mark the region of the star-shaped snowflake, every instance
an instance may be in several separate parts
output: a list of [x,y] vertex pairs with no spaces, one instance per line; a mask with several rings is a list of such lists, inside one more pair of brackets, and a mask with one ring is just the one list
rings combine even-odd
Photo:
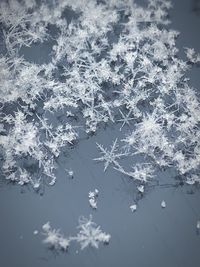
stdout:
[[126,153],[118,152],[118,149],[117,138],[116,138],[111,147],[110,151],[106,148],[105,148],[101,145],[97,143],[97,147],[98,147],[102,156],[98,158],[93,159],[99,161],[105,161],[104,166],[104,173],[106,170],[110,164],[114,164],[116,167],[120,165],[119,164],[117,161],[119,159],[123,156],[127,155]]

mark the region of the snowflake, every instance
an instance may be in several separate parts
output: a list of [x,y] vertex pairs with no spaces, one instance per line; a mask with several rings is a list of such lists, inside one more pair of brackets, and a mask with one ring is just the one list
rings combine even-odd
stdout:
[[101,145],[97,143],[97,147],[99,148],[101,154],[103,154],[102,157],[96,158],[93,160],[100,161],[105,161],[104,166],[104,172],[105,172],[110,164],[114,164],[115,166],[119,166],[119,162],[118,164],[117,160],[122,158],[122,157],[127,155],[127,153],[119,153],[117,152],[118,150],[117,138],[116,138],[111,147],[110,150],[108,150]]
[[49,222],[48,222],[42,226],[43,233],[42,231],[42,233],[45,237],[46,238],[42,241],[49,246],[49,248],[57,250],[62,250],[66,251],[68,248],[70,244],[70,242],[74,241],[78,242],[81,246],[82,251],[85,247],[91,246],[97,248],[99,247],[99,243],[101,243],[108,244],[110,240],[111,236],[110,235],[105,233],[101,230],[100,226],[97,226],[92,220],[92,216],[90,215],[89,219],[86,218],[82,216],[79,220],[79,226],[77,227],[79,230],[78,234],[75,236],[71,236],[68,238],[65,237],[61,234],[59,229],[57,230],[52,228]]
[[200,63],[200,54],[197,54],[193,48],[186,48],[185,51],[187,57],[190,62],[196,64],[196,63]]
[[64,236],[60,234],[60,230],[52,229],[49,222],[48,222],[42,226],[43,231],[44,236],[45,234],[45,239],[42,241],[46,244],[51,248],[58,250],[58,249],[62,249],[66,251],[68,249],[70,241],[69,239],[62,237]]
[[87,247],[87,246],[91,246],[97,248],[99,247],[99,243],[102,242],[105,244],[109,243],[109,241],[111,237],[110,235],[103,232],[102,231],[99,225],[98,227],[93,221],[92,223],[92,217],[91,215],[89,219],[84,218],[86,217],[81,217],[79,221],[79,224],[78,229],[80,229],[80,230],[76,238],[77,242],[79,242],[81,246],[81,249],[83,249]]
[[126,125],[130,126],[130,121],[134,119],[134,118],[129,117],[131,113],[131,111],[129,111],[127,115],[124,115],[122,111],[119,109],[119,111],[122,117],[122,119],[119,119],[116,121],[121,122],[122,122],[122,126],[120,128],[120,132],[124,126],[124,125],[128,124]]

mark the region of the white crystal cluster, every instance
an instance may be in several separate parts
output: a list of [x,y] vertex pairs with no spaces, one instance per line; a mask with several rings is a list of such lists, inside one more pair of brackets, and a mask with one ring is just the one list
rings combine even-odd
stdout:
[[[0,143],[3,160],[2,172],[4,177],[21,185],[31,183],[37,190],[43,181],[52,185],[56,182],[55,170],[56,166],[55,161],[65,147],[72,146],[80,137],[80,126],[85,128],[86,133],[95,132],[104,124],[115,123],[124,137],[114,141],[110,151],[98,144],[102,155],[98,160],[105,162],[104,171],[111,164],[120,172],[144,183],[153,178],[153,172],[158,168],[175,167],[182,180],[189,184],[198,183],[200,179],[198,173],[200,153],[199,130],[200,113],[198,97],[195,91],[190,85],[185,74],[192,65],[199,62],[199,55],[191,48],[186,49],[187,61],[180,59],[176,45],[177,31],[169,29],[168,10],[172,7],[169,0],[147,0],[144,5],[138,5],[136,1],[122,0],[111,0],[107,1],[85,0],[74,1],[70,0],[39,1],[31,0],[10,0],[0,2],[0,18],[3,43],[0,58],[0,111],[1,121],[0,128],[1,134]],[[47,63],[37,64],[27,59],[24,50],[32,51],[33,46],[41,47],[47,45],[51,48]],[[127,170],[118,162],[123,157],[131,157],[137,154],[144,156],[144,163],[133,162],[132,170]],[[62,121],[57,118],[62,116]]]
[[44,238],[43,242],[48,245],[49,248],[57,250],[61,250],[65,251],[69,248],[70,244],[70,242],[75,241],[79,243],[81,247],[81,249],[83,249],[89,246],[96,248],[98,248],[100,243],[108,244],[111,237],[110,235],[105,233],[101,230],[100,226],[97,226],[92,220],[92,216],[90,216],[88,220],[84,217],[80,217],[79,222],[79,226],[77,227],[79,231],[77,235],[73,237],[71,236],[67,238],[62,234],[61,235],[60,230],[53,229],[50,225],[50,223],[48,222],[42,226],[43,232],[42,232],[45,236],[45,240]]
[[94,209],[97,209],[97,200],[99,192],[98,189],[93,190],[95,191],[90,191],[88,195],[89,201],[90,206]]

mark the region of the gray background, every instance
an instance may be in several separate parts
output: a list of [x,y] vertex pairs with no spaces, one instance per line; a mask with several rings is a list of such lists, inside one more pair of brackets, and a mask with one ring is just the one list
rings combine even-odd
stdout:
[[[138,210],[132,214],[129,207],[133,202],[135,197],[135,189],[132,182],[111,168],[103,174],[103,164],[92,161],[98,154],[95,142],[109,145],[118,134],[119,125],[110,125],[106,130],[100,129],[96,135],[88,139],[84,138],[72,149],[58,159],[58,167],[56,173],[58,179],[54,187],[45,187],[43,194],[38,194],[27,188],[22,189],[11,184],[2,183],[0,189],[0,267],[60,267],[65,266],[88,267],[92,266],[159,267],[200,267],[200,237],[196,229],[197,220],[200,220],[200,198],[199,189],[186,186],[174,186],[174,174],[169,171],[160,173],[160,178],[166,186],[150,187],[138,204]],[[79,215],[89,216],[89,214],[93,214],[93,219],[106,232],[111,234],[111,240],[108,246],[101,245],[99,250],[88,248],[82,251],[73,243],[67,253],[56,253],[49,250],[42,243],[43,235],[33,235],[34,230],[41,230],[42,225],[49,220],[54,228],[60,228],[67,236],[76,234]],[[170,11],[171,27],[181,32],[176,44],[180,49],[180,56],[184,58],[183,47],[193,47],[200,53],[200,1],[178,0],[173,0],[174,8]],[[88,199],[88,192],[96,188],[99,190],[98,205],[97,211],[93,211],[89,206]],[[200,68],[194,67],[188,75],[191,79],[190,84],[198,89],[200,85]],[[75,174],[73,180],[66,176],[65,168],[72,168]],[[42,58],[46,49],[39,51],[36,46],[34,57]],[[162,209],[160,204],[163,199],[167,202],[167,209]]]

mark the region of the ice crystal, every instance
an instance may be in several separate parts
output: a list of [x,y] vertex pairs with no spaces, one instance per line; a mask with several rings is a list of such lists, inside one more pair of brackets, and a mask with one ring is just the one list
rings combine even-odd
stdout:
[[77,235],[75,236],[71,236],[68,238],[64,237],[60,232],[60,230],[52,229],[49,222],[43,225],[42,230],[43,228],[43,235],[45,235],[45,239],[42,241],[49,246],[49,248],[57,250],[62,250],[66,251],[68,248],[70,244],[70,242],[75,241],[79,243],[82,249],[87,248],[85,247],[91,246],[95,248],[98,248],[100,243],[108,244],[110,240],[111,236],[110,235],[105,233],[101,230],[100,226],[97,226],[92,220],[92,216],[90,215],[89,219],[88,219],[84,217],[80,217],[79,222],[79,226],[77,227],[79,231]]
[[50,248],[55,249],[57,250],[62,249],[66,251],[68,249],[69,245],[69,240],[66,238],[61,234],[60,235],[60,230],[58,230],[52,229],[49,222],[48,222],[42,226],[43,231],[44,236],[45,234],[45,239],[42,241],[47,244]]
[[101,230],[100,226],[97,226],[92,220],[92,218],[91,215],[89,219],[84,218],[86,217],[81,217],[79,221],[79,227],[78,225],[79,232],[77,235],[76,239],[80,244],[82,249],[86,248],[87,246],[91,246],[97,248],[99,247],[99,243],[103,242],[105,244],[109,243],[111,237],[110,235],[105,233]]
[[134,212],[137,210],[137,206],[138,205],[134,204],[130,206],[131,211]]
[[89,202],[90,206],[94,209],[97,209],[97,202],[95,198],[89,198]]
[[89,199],[89,203],[90,205],[93,209],[97,209],[97,199],[99,192],[96,188],[93,192],[91,190],[88,195]]
[[104,170],[105,172],[110,164],[114,164],[114,166],[119,166],[118,160],[122,158],[122,157],[126,155],[126,153],[120,152],[118,152],[118,149],[117,138],[116,138],[109,150],[101,145],[97,143],[97,147],[99,148],[100,152],[102,155],[102,157],[96,158],[93,160],[100,161],[105,161],[104,166]]
[[[128,0],[106,1],[91,0],[87,1],[56,0],[52,1],[9,1],[0,2],[0,17],[3,47],[0,57],[0,99],[2,104],[0,108],[1,123],[0,127],[1,135],[0,144],[4,162],[2,170],[4,177],[21,185],[32,184],[35,189],[40,188],[41,182],[52,185],[56,182],[55,170],[56,166],[55,161],[66,147],[72,146],[78,141],[82,128],[88,134],[96,132],[100,126],[111,123],[116,124],[120,132],[118,137],[111,146],[110,150],[97,143],[101,156],[95,160],[104,162],[104,172],[111,165],[126,175],[145,183],[152,179],[153,170],[156,178],[156,171],[170,167],[175,168],[181,179],[191,185],[199,182],[198,178],[200,150],[198,129],[200,120],[200,112],[198,95],[188,82],[186,72],[194,65],[199,63],[199,53],[190,48],[186,48],[187,62],[179,58],[176,42],[179,33],[169,28],[169,10],[172,6],[169,0],[146,0],[143,4]],[[44,46],[48,43],[51,50],[48,57],[48,62],[36,63],[27,58],[25,51],[31,51],[34,46]],[[128,156],[134,163],[136,154],[142,157],[147,167],[140,169],[137,161],[133,166],[133,171],[126,171],[120,160],[124,156]],[[72,13],[72,18],[66,16],[66,10]],[[30,163],[35,168],[30,168]],[[122,140],[124,146],[120,146]]]
[[200,63],[200,54],[197,54],[193,48],[186,48],[186,55],[188,59],[191,63]]
[[72,179],[74,178],[74,171],[70,169],[65,169],[65,171],[66,171],[68,176]]
[[120,166],[117,168],[116,169],[122,173],[126,175],[127,175],[135,180],[139,181],[143,183],[149,182],[147,181],[154,176],[153,175],[154,170],[151,165],[139,164],[135,164],[137,165],[133,166],[133,171],[128,172],[126,171]]
[[137,187],[138,191],[143,194],[144,192],[144,187],[145,186],[141,185]]
[[134,119],[134,118],[129,117],[131,113],[131,111],[128,111],[130,112],[126,115],[125,116],[121,110],[119,110],[120,113],[122,118],[117,120],[118,122],[122,122],[122,126],[120,128],[120,132],[124,126],[125,124],[126,126],[126,124],[130,126],[130,121]]
[[39,231],[38,230],[34,230],[33,234],[36,235],[38,235]]
[[[23,186],[29,184],[37,191],[44,185],[54,185],[56,181],[55,169],[63,151],[73,146],[82,139],[83,129],[88,137],[109,123],[115,126],[119,134],[108,149],[101,144],[96,143],[101,155],[94,160],[104,162],[104,172],[111,166],[123,175],[131,177],[141,198],[145,191],[150,182],[159,183],[159,172],[172,168],[181,181],[193,186],[200,183],[199,173],[200,161],[200,136],[199,132],[200,116],[199,96],[190,84],[186,75],[189,69],[200,62],[200,55],[192,48],[185,48],[187,60],[180,59],[176,42],[180,32],[170,29],[169,10],[172,6],[170,0],[150,0],[140,1],[120,0],[40,0],[1,0],[0,5],[0,32],[2,32],[0,58],[0,150],[2,161],[1,177]],[[80,243],[82,249],[88,246],[98,248],[100,242],[109,243],[110,235],[105,233],[90,219],[81,218],[78,225],[79,232],[76,236],[67,238],[47,223],[43,226],[44,242],[51,248],[58,250],[67,250],[72,240]],[[31,59],[32,49],[36,48],[39,50],[44,47],[45,52],[49,49],[47,61],[42,57]],[[97,191],[89,193],[89,202],[92,208],[97,209]],[[72,178],[75,173],[71,170],[66,170],[68,176]],[[134,203],[130,208],[134,212],[137,207]],[[163,200],[160,205],[165,208],[167,204]],[[123,165],[124,156],[128,161]],[[68,10],[71,16],[65,15]],[[132,166],[126,166],[130,162]],[[198,220],[197,229],[200,224]]]
[[166,202],[163,200],[161,203],[161,207],[164,208],[166,208]]

